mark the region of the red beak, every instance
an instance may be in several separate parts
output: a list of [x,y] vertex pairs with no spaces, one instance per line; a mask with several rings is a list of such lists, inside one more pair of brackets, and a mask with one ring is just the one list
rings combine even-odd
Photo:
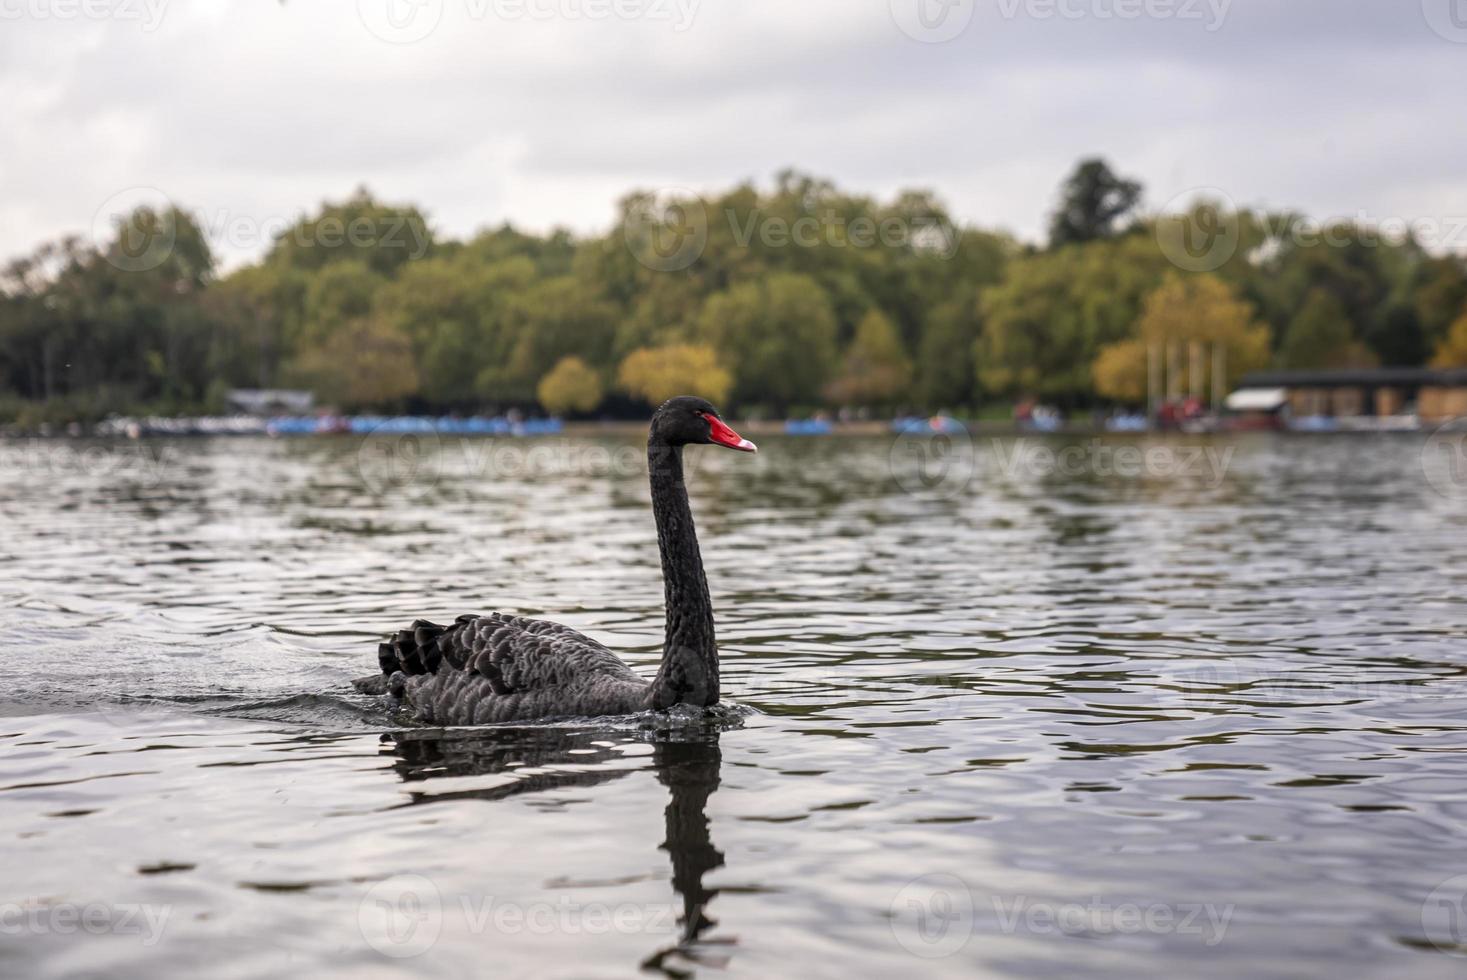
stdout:
[[735,450],[752,453],[757,452],[757,447],[753,442],[743,438],[715,416],[704,414],[705,419],[710,423],[710,437],[713,442]]

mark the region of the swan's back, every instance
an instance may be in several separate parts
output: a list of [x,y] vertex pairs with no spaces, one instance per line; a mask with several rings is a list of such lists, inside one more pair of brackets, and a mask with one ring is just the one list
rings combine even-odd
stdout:
[[392,694],[410,705],[419,721],[430,724],[467,725],[539,718],[627,714],[642,710],[648,704],[649,684],[603,645],[562,624],[495,613],[485,616],[463,616],[447,627],[420,620],[379,646],[379,662]]

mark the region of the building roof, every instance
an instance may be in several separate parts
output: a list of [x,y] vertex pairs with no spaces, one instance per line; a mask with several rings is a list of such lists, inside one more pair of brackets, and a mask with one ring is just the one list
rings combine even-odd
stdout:
[[312,410],[314,403],[314,395],[311,391],[282,389],[233,389],[227,393],[227,400],[230,405],[238,410],[253,414],[265,414],[282,411],[304,413]]
[[1288,399],[1287,389],[1281,388],[1261,388],[1245,387],[1231,393],[1227,398],[1225,404],[1229,410],[1242,412],[1253,411],[1269,412],[1281,407]]
[[1413,387],[1438,385],[1451,386],[1467,386],[1467,369],[1438,370],[1426,368],[1396,367],[1331,370],[1283,371],[1254,372],[1244,376],[1239,388],[1260,388],[1359,387],[1379,387],[1390,386]]

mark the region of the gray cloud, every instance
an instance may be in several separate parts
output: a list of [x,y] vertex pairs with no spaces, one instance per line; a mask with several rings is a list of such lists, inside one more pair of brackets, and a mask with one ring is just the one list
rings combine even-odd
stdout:
[[[979,0],[967,28],[945,44],[922,43],[899,30],[890,0],[701,0],[681,32],[672,5],[666,18],[588,20],[585,0],[524,0],[555,18],[496,16],[488,0],[442,0],[438,26],[416,43],[387,44],[357,14],[415,0],[375,0],[327,5],[171,0],[154,30],[123,13],[143,11],[142,0],[111,0],[112,18],[60,20],[45,0],[0,0],[0,102],[8,109],[0,143],[0,254],[15,254],[64,231],[86,231],[99,204],[127,186],[156,186],[219,229],[278,222],[365,182],[384,197],[420,203],[442,230],[459,235],[506,219],[536,229],[562,224],[587,232],[606,227],[617,196],[633,187],[679,186],[713,190],[793,164],[859,191],[886,195],[906,185],[934,188],[965,221],[1038,236],[1059,180],[1079,156],[1099,152],[1146,183],[1153,207],[1199,185],[1219,187],[1240,203],[1299,208],[1322,215],[1467,217],[1467,132],[1459,124],[1467,48],[1435,32],[1417,0]],[[235,231],[218,244],[232,262],[258,254],[264,243]],[[1125,20],[1120,13],[1140,9],[1174,14]]]

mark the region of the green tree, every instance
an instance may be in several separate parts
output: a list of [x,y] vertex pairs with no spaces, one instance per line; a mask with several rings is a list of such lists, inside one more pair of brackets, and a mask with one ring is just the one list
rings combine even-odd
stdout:
[[709,347],[698,345],[671,345],[665,347],[637,350],[628,355],[622,362],[618,372],[618,384],[623,390],[654,406],[678,395],[688,394],[702,397],[718,405],[726,399],[733,384],[733,375],[720,365],[718,353]]
[[292,365],[288,375],[293,382],[307,386],[324,399],[342,408],[353,409],[368,406],[396,406],[418,391],[419,379],[409,340],[380,319],[365,317],[344,324],[319,343],[307,346]]
[[537,396],[540,403],[548,411],[554,414],[562,414],[568,412],[590,412],[602,402],[603,392],[600,375],[579,357],[569,356],[560,360],[537,384]]
[[974,353],[979,383],[989,392],[1043,397],[1071,404],[1089,399],[1093,392],[1092,365],[1103,346],[1131,337],[1144,300],[1161,282],[1170,265],[1151,240],[1138,235],[1107,242],[1103,241],[1058,251],[1033,255],[1011,261],[1004,281],[984,292],[982,306],[984,328]]
[[815,402],[831,372],[835,359],[836,320],[826,292],[809,276],[781,272],[716,294],[708,298],[699,320],[699,334],[719,352],[721,362],[730,366],[735,378],[734,393],[739,402],[768,404],[782,410],[794,404]]
[[916,376],[915,397],[922,406],[933,410],[971,404],[974,399],[975,370],[973,353],[982,331],[979,290],[962,290],[957,297],[940,303],[931,311],[921,333],[915,367]]
[[561,359],[574,354],[593,364],[610,365],[617,324],[617,311],[614,305],[602,299],[592,287],[568,275],[542,280],[509,297],[508,308],[513,344],[508,360],[502,365],[490,365],[491,373],[481,376],[484,385],[512,396],[519,396]]
[[1142,188],[1139,182],[1117,176],[1103,159],[1093,158],[1082,161],[1061,187],[1061,201],[1050,220],[1050,248],[1058,248],[1068,244],[1083,243],[1114,236],[1118,222],[1134,211],[1140,200]]
[[1354,340],[1346,310],[1334,294],[1324,289],[1313,290],[1301,309],[1289,324],[1280,353],[1283,366],[1294,369],[1316,369],[1370,366],[1375,358],[1365,347]]
[[345,202],[324,204],[315,216],[303,219],[277,236],[265,261],[305,271],[319,270],[336,262],[362,263],[378,276],[392,278],[406,263],[429,257],[435,250],[434,237],[423,215],[416,208],[390,206],[377,201],[366,188],[361,188]]
[[331,264],[308,278],[303,310],[302,340],[308,343],[319,343],[344,325],[368,316],[372,312],[377,292],[384,282],[365,262],[345,261]]
[[510,361],[518,337],[510,310],[513,298],[536,282],[536,268],[531,257],[520,255],[484,261],[469,248],[452,254],[440,255],[403,267],[396,281],[384,287],[377,299],[376,308],[411,342],[426,388],[440,404],[463,406],[475,404],[483,393],[496,399],[502,392],[481,389],[479,381],[486,371],[500,372]]
[[1445,338],[1461,312],[1467,308],[1467,261],[1456,255],[1424,259],[1407,295],[1417,314],[1424,340],[1428,347],[1436,346]]

